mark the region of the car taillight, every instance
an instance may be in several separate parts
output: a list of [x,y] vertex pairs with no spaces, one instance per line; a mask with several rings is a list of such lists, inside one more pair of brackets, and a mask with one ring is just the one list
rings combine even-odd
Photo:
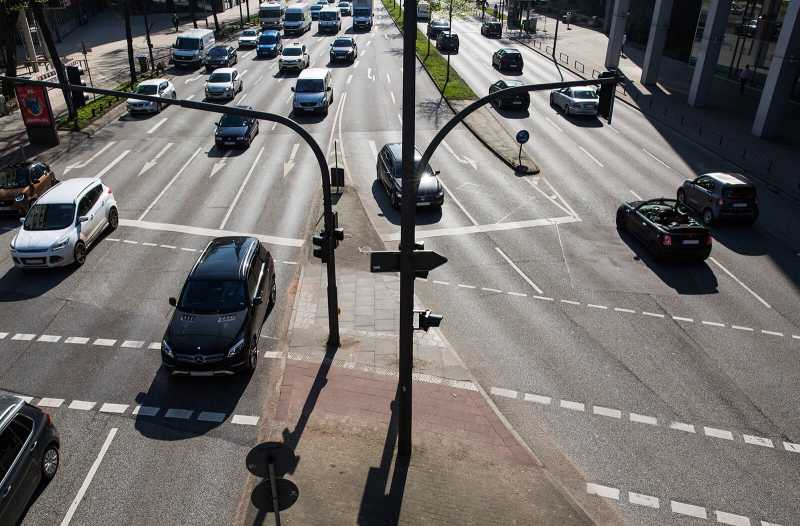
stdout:
[[718,202],[719,206],[723,206],[724,204],[724,199],[720,198]]
[[661,242],[663,246],[671,246],[672,244],[672,239],[670,235],[663,235],[661,239]]
[[46,412],[44,412],[45,417],[46,415],[48,425],[52,425],[52,419],[50,414]]
[[706,242],[704,243],[708,246],[711,246],[712,244],[712,235],[711,237],[710,235],[706,237]]
[[112,189],[109,187],[107,187],[107,192],[108,194],[112,194]]

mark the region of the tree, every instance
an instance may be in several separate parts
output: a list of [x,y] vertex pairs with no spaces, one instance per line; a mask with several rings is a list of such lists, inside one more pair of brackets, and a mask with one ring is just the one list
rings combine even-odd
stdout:
[[68,119],[73,120],[77,118],[77,112],[73,101],[71,88],[67,87],[69,83],[63,63],[62,63],[46,18],[44,8],[44,2],[41,1],[31,0],[31,7],[38,30],[47,48],[55,68],[58,80],[62,87],[63,94],[68,110]]
[[[15,27],[20,10],[25,7],[23,0],[4,0],[0,2],[0,28],[9,28],[0,32],[0,61],[5,65],[4,74],[11,77],[16,76],[17,70],[17,61],[15,35],[16,33]],[[2,94],[8,99],[12,99],[14,95],[13,85],[9,83],[3,83],[2,90]]]
[[136,82],[136,72],[134,60],[132,39],[131,20],[130,0],[124,0],[124,16],[126,35],[128,60],[129,64],[131,82],[132,84]]

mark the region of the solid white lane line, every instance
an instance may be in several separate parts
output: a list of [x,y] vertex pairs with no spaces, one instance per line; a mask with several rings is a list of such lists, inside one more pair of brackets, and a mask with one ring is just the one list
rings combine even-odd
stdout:
[[630,193],[638,200],[642,200],[642,197],[632,190],[629,190]]
[[262,145],[243,182],[239,187],[234,199],[227,211],[218,229],[224,229],[233,210],[241,196],[261,157],[265,149]]
[[731,272],[720,263],[713,256],[708,258],[709,260],[717,266],[724,272],[741,286],[767,308],[772,309],[771,305],[768,303],[740,280]]
[[349,85],[351,83],[353,76],[354,75],[350,74],[347,79],[345,83]]
[[675,513],[705,519],[707,519],[707,513],[705,507],[697,506],[677,501],[671,500],[671,511]]
[[581,412],[585,411],[585,404],[580,402],[571,401],[565,400],[560,400],[560,407],[566,409]]
[[550,405],[552,400],[551,397],[541,395],[525,393],[524,398],[525,401],[536,403],[543,405]]
[[160,199],[170,188],[175,181],[183,172],[200,152],[202,151],[202,147],[199,147],[193,154],[184,164],[178,172],[173,177],[156,197],[139,217],[137,221],[141,221],[150,211],[157,203]]
[[118,156],[107,165],[99,172],[97,173],[95,177],[100,178],[113,168],[117,164],[129,154],[131,150],[125,150]]
[[563,130],[550,119],[546,117],[545,118],[546,122],[547,122],[554,128],[559,132],[563,132]]
[[118,430],[117,428],[112,428],[109,433],[98,455],[86,476],[79,490],[67,511],[66,515],[61,522],[59,526],[68,526],[86,492],[92,481]]
[[81,162],[77,162],[67,166],[63,172],[66,173],[73,169],[78,168],[83,168],[113,145],[116,144],[116,141],[111,141],[87,159]]
[[643,147],[642,149],[645,153],[668,169],[672,170],[672,168],[666,163]]
[[539,294],[541,294],[544,292],[515,264],[499,247],[495,247],[495,249],[501,256],[526,282],[530,286]]
[[444,183],[440,178],[440,182],[443,188],[447,193],[452,201],[458,206],[468,219],[472,222],[473,226],[477,226],[478,224],[474,218],[466,209]]
[[150,134],[152,134],[153,133],[169,119],[167,118],[162,118],[160,121],[153,126],[145,133]]
[[628,501],[632,504],[649,507],[655,509],[659,509],[660,505],[659,499],[656,497],[648,495],[632,492],[628,492]]
[[396,104],[396,101],[394,93],[391,91],[390,90],[390,95],[393,104]]
[[706,436],[718,438],[728,440],[733,440],[733,436],[730,431],[711,427],[704,426],[704,433]]
[[518,395],[518,392],[513,390],[503,388],[491,387],[490,392],[491,394],[507,398],[516,399]]
[[184,100],[191,100],[195,98],[195,94],[193,94],[189,96]]
[[579,149],[585,153],[592,161],[596,163],[599,167],[604,168],[604,166],[601,162],[585,149],[581,146],[579,146]]
[[610,487],[598,484],[592,483],[586,483],[586,490],[588,494],[596,495],[598,496],[615,500],[619,500],[620,490],[617,488]]

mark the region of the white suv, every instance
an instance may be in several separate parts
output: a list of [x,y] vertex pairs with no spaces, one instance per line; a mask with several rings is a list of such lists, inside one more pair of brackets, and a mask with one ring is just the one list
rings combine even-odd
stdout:
[[75,178],[61,182],[43,194],[32,206],[22,221],[22,227],[11,241],[10,250],[15,266],[19,268],[43,268],[64,266],[74,263],[79,266],[84,263],[88,247],[97,240],[106,228],[113,230],[117,228],[119,220],[117,205],[110,188],[104,185],[99,178]]
[[279,59],[279,72],[290,69],[294,69],[300,71],[310,66],[310,59],[305,44],[296,42],[284,46],[282,53]]
[[243,89],[243,83],[240,72],[235,68],[219,68],[209,75],[205,85],[205,95],[207,99],[222,98],[227,99],[231,99]]
[[[136,93],[139,94],[172,99],[173,101],[177,97],[174,85],[168,79],[150,79],[142,82],[137,86]],[[163,109],[163,104],[151,101],[147,101],[133,98],[129,98],[126,102],[129,113],[145,112],[158,113]]]

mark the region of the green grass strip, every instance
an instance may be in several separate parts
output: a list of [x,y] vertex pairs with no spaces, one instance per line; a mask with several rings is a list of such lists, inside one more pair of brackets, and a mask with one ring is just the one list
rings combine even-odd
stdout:
[[[416,43],[416,54],[440,91],[449,100],[473,100],[478,98],[468,85],[463,81],[451,64],[449,80],[445,86],[447,66],[447,59],[440,54],[432,42],[430,46],[430,53],[428,53],[428,40],[426,35],[417,28]],[[382,0],[384,6],[399,28],[403,28],[403,14],[398,1],[392,6],[392,0]]]

